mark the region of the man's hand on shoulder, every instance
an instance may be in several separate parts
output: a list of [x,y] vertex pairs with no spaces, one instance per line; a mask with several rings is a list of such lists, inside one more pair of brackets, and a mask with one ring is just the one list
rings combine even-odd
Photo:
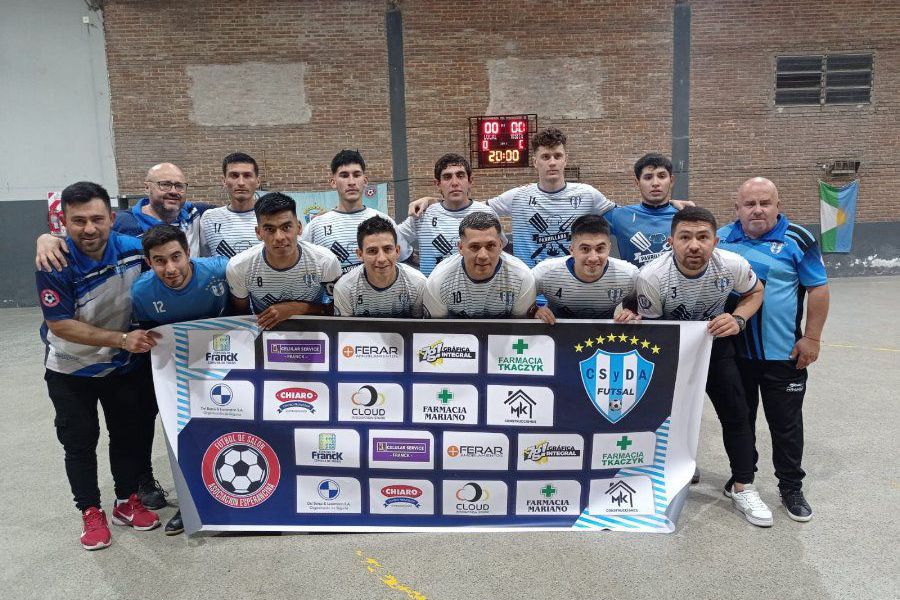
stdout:
[[426,196],[410,202],[408,209],[408,215],[415,218],[420,218],[428,207],[433,204],[440,202],[440,198],[430,196]]
[[36,254],[35,263],[36,269],[48,272],[52,272],[53,270],[60,271],[65,268],[68,264],[66,256],[69,252],[65,239],[44,233],[38,237],[36,243]]

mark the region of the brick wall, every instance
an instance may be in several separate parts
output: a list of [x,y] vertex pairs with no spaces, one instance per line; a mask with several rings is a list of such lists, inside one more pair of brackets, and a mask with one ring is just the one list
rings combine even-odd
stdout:
[[[185,167],[195,199],[223,199],[218,181],[220,159],[229,152],[242,149],[261,160],[264,183],[272,189],[324,189],[327,185],[329,159],[341,147],[359,148],[367,158],[372,181],[392,180],[383,0],[137,2],[111,1],[104,12],[120,189],[138,192],[147,166],[167,159]],[[892,192],[899,180],[887,160],[899,155],[897,122],[900,4],[862,0],[850,6],[845,2],[757,2],[694,0],[692,28],[691,198],[728,218],[735,190],[750,175],[766,175],[778,183],[787,210],[798,221],[818,221],[817,178],[823,175],[818,165],[832,158],[853,157],[862,160],[859,220],[897,220],[900,202]],[[434,0],[400,1],[403,14],[408,135],[411,197],[431,193],[432,164],[444,151],[468,152],[468,117],[484,114],[489,106],[510,106],[509,60],[520,60],[536,74],[522,89],[522,112],[538,112],[539,126],[557,125],[569,133],[570,165],[580,167],[581,178],[621,203],[637,199],[630,178],[630,166],[644,151],[669,151],[671,143],[672,2],[526,0],[453,3]],[[774,57],[778,53],[872,50],[875,54],[875,88],[871,106],[775,109],[774,104]],[[232,114],[216,126],[197,116],[197,95],[196,68],[212,65],[242,65],[257,64],[262,76],[252,79],[250,114],[266,122],[266,99],[273,103],[282,87],[291,101],[303,93],[310,118],[287,124],[255,124]],[[476,171],[474,196],[484,198],[535,179],[533,169]],[[304,89],[297,91],[279,77],[282,71],[304,64]]]

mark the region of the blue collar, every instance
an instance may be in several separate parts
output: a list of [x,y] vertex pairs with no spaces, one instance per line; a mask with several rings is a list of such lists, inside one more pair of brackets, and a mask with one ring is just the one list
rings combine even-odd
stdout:
[[734,222],[731,230],[725,241],[729,243],[734,243],[750,239],[754,239],[759,241],[780,242],[784,242],[785,236],[789,223],[788,219],[783,214],[779,214],[776,223],[772,229],[763,235],[757,238],[751,238],[745,234],[742,228],[741,222],[737,220]]
[[[150,203],[149,198],[145,197],[140,200],[136,205],[132,207],[131,211],[138,222],[143,225],[144,231],[155,225],[163,224],[164,222],[142,212],[142,208]],[[189,210],[192,206],[190,202],[185,202],[182,206],[176,221],[170,224],[180,225],[188,222],[190,218]]]

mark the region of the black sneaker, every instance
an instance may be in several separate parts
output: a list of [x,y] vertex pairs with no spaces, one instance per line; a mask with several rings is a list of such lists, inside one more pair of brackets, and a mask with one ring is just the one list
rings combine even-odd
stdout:
[[166,498],[168,494],[164,491],[158,481],[151,476],[143,479],[139,485],[137,493],[143,505],[152,510],[158,510],[168,505]]
[[735,482],[734,478],[732,476],[726,483],[723,489],[723,496],[730,498],[732,497],[731,491]]
[[805,498],[802,490],[799,489],[781,490],[781,500],[787,511],[789,517],[793,520],[800,522],[807,522],[811,520],[812,516],[812,510]]
[[701,478],[700,476],[699,469],[695,467],[695,471],[691,479],[690,483],[691,485],[695,485],[699,484]]
[[182,533],[184,528],[180,510],[178,510],[174,516],[166,523],[164,530],[165,535],[172,536]]

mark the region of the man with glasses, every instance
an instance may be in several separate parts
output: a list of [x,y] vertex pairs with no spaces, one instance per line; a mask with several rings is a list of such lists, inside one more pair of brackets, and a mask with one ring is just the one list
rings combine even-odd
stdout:
[[[176,225],[186,233],[192,255],[199,256],[200,237],[199,232],[200,217],[212,204],[186,202],[187,184],[182,170],[172,163],[160,163],[148,169],[144,184],[147,195],[128,211],[117,211],[113,229],[118,233],[141,238],[146,231],[155,225],[166,224]],[[37,247],[36,267],[43,271],[60,270],[67,265],[66,255],[68,250],[62,240],[49,234],[43,234],[38,238]]]

